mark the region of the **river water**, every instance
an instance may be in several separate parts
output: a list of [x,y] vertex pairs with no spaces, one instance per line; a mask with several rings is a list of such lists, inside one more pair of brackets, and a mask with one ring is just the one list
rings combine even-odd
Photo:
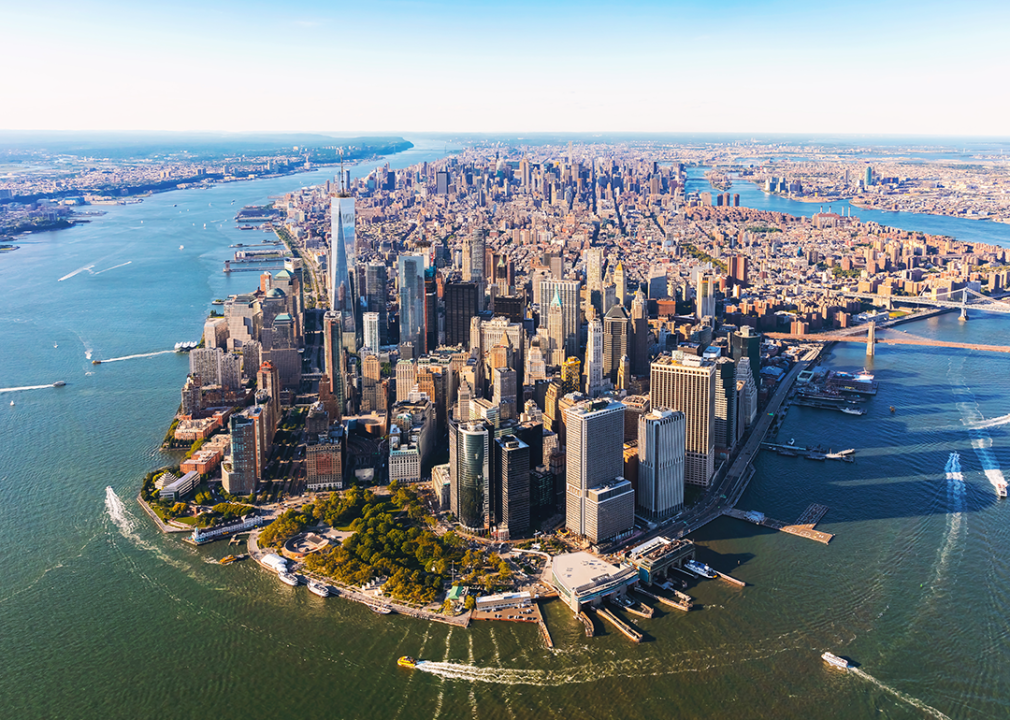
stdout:
[[[806,203],[767,193],[752,182],[734,177],[732,186],[728,192],[740,195],[740,206],[809,217],[819,212],[830,210],[842,214],[849,213],[865,222],[876,222],[882,225],[909,231],[917,231],[935,235],[948,235],[967,242],[987,243],[1010,248],[1010,224],[945,216],[864,209],[852,205],[846,200],[833,203]],[[708,167],[689,167],[686,191],[691,191],[719,193],[703,176]]]
[[[0,260],[0,389],[0,689],[6,718],[260,718],[320,716],[344,718],[766,718],[989,718],[1010,716],[1010,646],[1008,634],[1010,503],[997,501],[990,479],[1010,466],[1006,442],[1010,359],[1004,356],[910,347],[882,347],[872,366],[882,387],[863,418],[793,407],[779,437],[858,451],[855,465],[763,456],[740,506],[790,521],[814,501],[831,508],[818,527],[837,536],[829,546],[723,518],[696,534],[702,559],[749,582],[743,590],[710,580],[690,589],[701,608],[684,615],[659,612],[653,620],[629,619],[648,635],[640,646],[611,631],[591,640],[559,602],[545,607],[556,650],[546,650],[535,626],[479,623],[466,630],[390,616],[281,584],[248,562],[225,567],[205,562],[229,553],[225,544],[197,549],[158,533],[133,500],[142,474],[167,462],[158,447],[187,370],[186,357],[162,351],[197,336],[211,299],[250,289],[255,273],[222,274],[229,244],[260,235],[233,229],[236,208],[333,175],[324,172],[156,195],[137,205],[116,207],[89,225],[33,237]],[[1010,327],[1002,317],[980,315],[964,325],[949,315],[906,326],[913,333],[948,340],[1010,344]],[[837,348],[827,364],[856,370],[867,362],[859,345]],[[826,667],[818,657],[826,649],[860,662],[859,672],[845,674]],[[395,166],[439,156],[443,148],[420,147],[393,159]],[[401,653],[438,661],[414,672],[395,667]]]

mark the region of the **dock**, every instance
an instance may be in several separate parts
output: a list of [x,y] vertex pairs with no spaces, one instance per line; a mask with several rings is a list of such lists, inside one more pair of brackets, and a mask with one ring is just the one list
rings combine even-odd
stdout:
[[544,638],[545,643],[548,649],[554,649],[554,644],[545,620],[540,612],[540,616],[538,624]]
[[621,606],[626,611],[634,615],[648,619],[653,618],[655,613],[654,609],[642,601],[630,606]]
[[579,620],[582,622],[587,637],[594,637],[595,633],[595,626],[592,620],[585,611],[580,611],[578,615]]
[[644,635],[619,618],[607,608],[601,606],[596,608],[596,612],[605,620],[611,623],[617,630],[636,643],[640,643]]
[[692,605],[689,596],[683,595],[688,598],[689,602],[677,601],[653,593],[638,586],[634,591],[663,604],[681,611],[689,611]]
[[713,568],[713,570],[717,575],[721,579],[729,583],[738,587],[744,587],[748,584],[746,582],[719,571]]
[[815,526],[827,512],[829,508],[818,504],[811,504],[799,517],[796,522],[791,524],[770,518],[759,512],[738,510],[734,508],[727,508],[723,510],[723,515],[809,539],[828,545],[835,535],[816,530]]

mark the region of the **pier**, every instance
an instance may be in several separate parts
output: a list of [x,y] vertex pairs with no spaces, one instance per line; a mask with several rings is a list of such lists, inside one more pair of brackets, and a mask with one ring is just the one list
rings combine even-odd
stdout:
[[738,587],[744,587],[748,584],[745,581],[735,578],[725,573],[723,573],[713,568],[713,570],[719,578],[729,583]]
[[661,596],[637,586],[634,591],[649,598],[667,606],[686,612],[690,610],[694,601],[682,593],[677,593],[688,599],[688,603],[680,600],[675,600]]
[[811,504],[800,516],[795,523],[789,524],[766,516],[762,513],[754,511],[744,511],[733,508],[727,508],[723,511],[724,515],[765,527],[817,541],[827,545],[835,535],[816,530],[815,526],[827,512],[829,508],[818,504]]
[[640,643],[644,635],[619,618],[607,608],[601,606],[596,608],[597,614],[610,623],[619,631],[635,643]]
[[582,622],[586,636],[592,638],[595,634],[595,626],[592,620],[585,611],[579,611],[578,616],[579,620]]

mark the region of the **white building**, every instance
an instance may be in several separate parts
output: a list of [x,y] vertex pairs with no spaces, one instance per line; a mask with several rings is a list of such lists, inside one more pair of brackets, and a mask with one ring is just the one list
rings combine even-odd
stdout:
[[647,516],[659,518],[666,517],[682,508],[684,499],[686,422],[684,413],[679,411],[654,410],[640,416],[638,420],[638,440],[639,474],[637,504]]

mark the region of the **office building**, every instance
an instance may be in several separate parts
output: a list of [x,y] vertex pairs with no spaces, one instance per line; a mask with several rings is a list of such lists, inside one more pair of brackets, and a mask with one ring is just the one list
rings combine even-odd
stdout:
[[566,477],[566,527],[576,535],[586,537],[595,544],[633,528],[634,512],[633,491],[629,483],[623,479],[623,442],[624,408],[620,402],[603,399],[585,401],[572,406],[565,413],[567,448]]
[[508,538],[519,537],[528,532],[530,525],[530,447],[524,442],[511,434],[496,439],[496,453],[497,466],[495,474],[500,496],[498,515],[496,519],[499,531],[503,537],[506,532]]
[[351,280],[351,269],[355,267],[356,255],[355,232],[355,202],[353,198],[345,197],[333,197],[331,201],[331,233],[329,263],[330,297],[330,309],[354,312],[354,290]]
[[608,311],[603,322],[603,373],[612,383],[616,383],[621,358],[629,354],[631,342],[629,340],[631,325],[627,312],[622,305],[616,304]]
[[638,417],[638,482],[637,505],[646,516],[653,518],[665,518],[681,509],[684,501],[686,424],[685,413],[678,411],[654,410]]
[[381,346],[379,327],[379,314],[374,312],[367,312],[362,314],[363,338],[363,348],[368,348],[374,353],[378,352]]
[[378,313],[379,346],[389,344],[388,331],[388,321],[387,298],[388,280],[387,269],[385,264],[373,262],[364,266],[364,311]]
[[586,381],[585,392],[588,397],[593,398],[598,396],[603,392],[604,365],[604,348],[603,325],[599,319],[594,317],[589,321],[586,354]]
[[324,313],[323,324],[323,331],[325,373],[330,382],[329,391],[333,398],[333,402],[337,410],[336,416],[331,418],[331,421],[339,421],[346,410],[344,351],[342,337],[343,333],[340,312],[331,310]]
[[700,320],[706,317],[714,317],[716,313],[715,288],[715,278],[705,273],[699,273],[697,278],[696,293],[696,317]]
[[761,366],[761,358],[760,351],[762,339],[762,335],[754,331],[748,326],[743,326],[737,331],[730,334],[730,353],[733,360],[738,362],[744,356],[748,357],[751,370],[756,380]]
[[488,495],[491,476],[489,464],[490,458],[489,432],[483,423],[450,421],[449,425],[450,431],[450,510],[464,527],[472,531],[480,531],[487,527],[490,513],[484,498]]
[[[560,360],[551,359],[550,364],[557,366],[567,357],[577,355],[580,311],[580,283],[576,280],[542,279],[539,282],[539,295],[541,306],[541,327],[546,314],[548,326],[548,333],[553,341],[555,337],[560,339],[557,350],[564,352]],[[556,303],[558,307],[560,325],[555,331],[551,325],[551,311]],[[546,304],[547,308],[542,307]]]
[[728,453],[735,447],[737,436],[738,409],[737,404],[737,365],[729,357],[722,357],[715,361],[717,373],[717,381],[715,393],[715,403],[714,440],[716,447]]
[[716,367],[714,363],[699,357],[678,352],[671,356],[667,355],[656,359],[651,365],[650,400],[652,409],[681,410],[686,419],[685,482],[689,484],[708,486],[714,472],[715,444],[714,422],[715,418]]
[[446,283],[444,290],[445,318],[445,343],[450,346],[462,345],[467,350],[470,346],[470,320],[478,314],[478,285],[472,282]]
[[232,495],[243,496],[253,493],[256,488],[256,447],[253,422],[247,415],[233,414],[229,419],[229,428],[231,439],[231,458],[222,464],[222,482],[225,492]]
[[398,257],[398,272],[400,308],[400,343],[412,343],[416,357],[424,354],[426,340],[425,315],[424,257],[419,254],[403,254]]

